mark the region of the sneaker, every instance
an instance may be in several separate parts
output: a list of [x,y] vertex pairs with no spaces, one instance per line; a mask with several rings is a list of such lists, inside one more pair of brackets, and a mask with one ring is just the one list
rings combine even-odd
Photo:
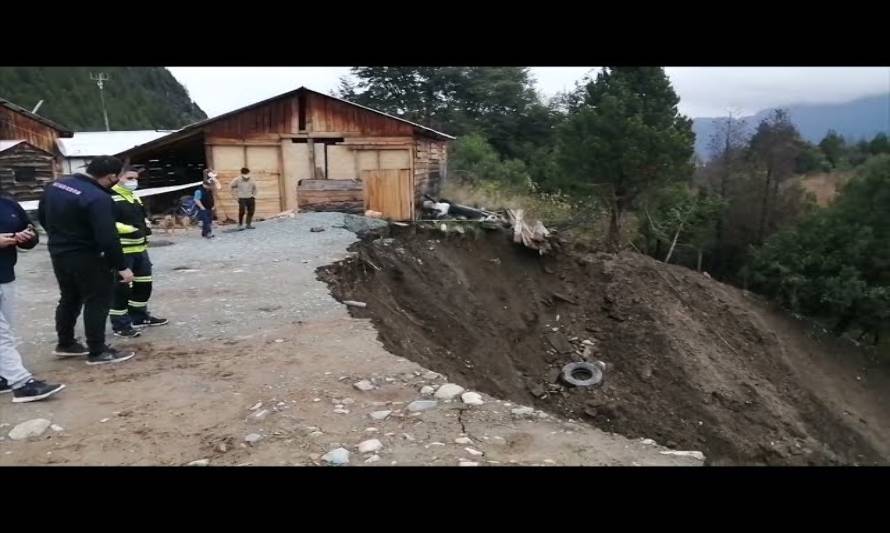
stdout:
[[0,377],[0,394],[5,393],[11,392],[11,388],[8,382],[5,378]]
[[61,358],[70,357],[85,356],[89,354],[89,350],[79,342],[75,341],[74,343],[68,346],[57,345],[53,353],[55,355]]
[[245,229],[242,225],[238,225],[237,230],[238,231],[243,231]]
[[142,333],[132,327],[125,329],[117,329],[113,330],[113,334],[118,337],[131,338],[139,337]]
[[65,384],[50,384],[32,378],[23,386],[13,391],[13,403],[19,403],[37,401],[42,400],[60,391],[65,388]]
[[134,357],[136,352],[121,352],[111,347],[106,347],[104,351],[100,354],[89,354],[87,362],[88,365],[96,365],[116,363],[125,361]]
[[247,229],[252,229],[250,230],[256,229],[255,227],[251,225],[246,225]]
[[133,321],[133,328],[140,328],[162,326],[168,324],[168,320],[164,318],[156,317],[149,315],[146,319],[139,321]]

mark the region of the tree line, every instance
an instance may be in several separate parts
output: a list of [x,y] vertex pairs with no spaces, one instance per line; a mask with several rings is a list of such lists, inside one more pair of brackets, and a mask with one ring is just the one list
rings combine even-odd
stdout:
[[[677,110],[680,101],[662,67],[608,67],[580,81],[574,89],[546,101],[536,91],[527,67],[360,67],[342,82],[338,96],[458,135],[449,152],[449,180],[472,184],[485,183],[531,195],[559,195],[594,218],[602,217],[606,245],[614,251],[628,245],[657,259],[707,271],[714,277],[773,296],[794,310],[836,321],[833,328],[840,334],[854,325],[874,332],[890,310],[890,222],[885,215],[890,209],[890,144],[886,134],[854,142],[831,131],[816,145],[804,140],[786,112],[778,108],[753,128],[731,116],[722,120],[710,141],[711,158],[706,163],[694,157],[692,121]],[[821,209],[801,184],[801,175],[841,171],[855,174],[830,206]]]

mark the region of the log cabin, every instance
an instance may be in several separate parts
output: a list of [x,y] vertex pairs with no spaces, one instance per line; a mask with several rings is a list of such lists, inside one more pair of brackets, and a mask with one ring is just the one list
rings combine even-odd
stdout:
[[258,188],[256,215],[261,220],[285,211],[341,211],[359,213],[374,209],[390,220],[413,220],[419,211],[424,194],[437,195],[446,171],[447,143],[455,137],[397,117],[301,87],[295,90],[194,124],[116,155],[149,170],[141,180],[148,187],[180,184],[200,180],[204,168],[212,168],[218,173],[223,189],[218,195],[216,215],[230,219],[237,213],[237,204],[227,189],[243,167],[249,168]]
[[71,131],[45,118],[35,114],[5,99],[0,98],[0,193],[19,201],[33,200],[39,198],[45,185],[59,176],[62,170],[62,156],[57,146],[57,140],[62,137],[72,137]]

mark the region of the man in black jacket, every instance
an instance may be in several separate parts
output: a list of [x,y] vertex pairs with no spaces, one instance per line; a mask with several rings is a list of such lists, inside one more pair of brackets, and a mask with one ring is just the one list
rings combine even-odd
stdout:
[[[127,266],[116,229],[113,200],[109,189],[117,183],[123,166],[122,161],[110,156],[100,156],[91,161],[83,175],[79,173],[59,179],[46,187],[38,207],[39,220],[49,236],[48,247],[61,295],[56,311],[56,325],[58,344],[54,353],[61,357],[88,355],[87,364],[94,365],[120,362],[134,357],[134,352],[121,352],[105,344],[105,323],[110,307],[115,280],[115,270],[120,275],[119,282],[130,284],[133,280],[133,273]],[[75,340],[74,328],[83,307],[87,349]]]

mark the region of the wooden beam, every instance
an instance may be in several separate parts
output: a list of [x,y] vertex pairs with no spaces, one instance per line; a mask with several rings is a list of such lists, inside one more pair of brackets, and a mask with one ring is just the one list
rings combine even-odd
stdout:
[[310,167],[310,179],[317,179],[316,166],[315,147],[313,139],[309,138],[307,141],[307,147],[309,159]]

